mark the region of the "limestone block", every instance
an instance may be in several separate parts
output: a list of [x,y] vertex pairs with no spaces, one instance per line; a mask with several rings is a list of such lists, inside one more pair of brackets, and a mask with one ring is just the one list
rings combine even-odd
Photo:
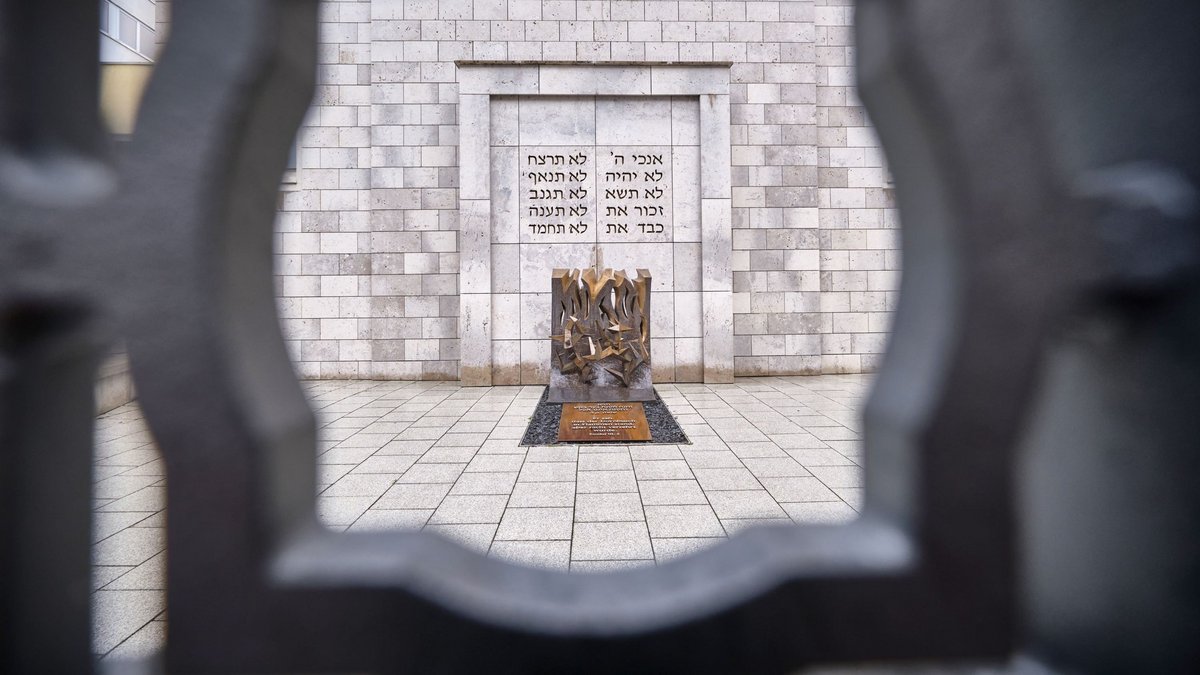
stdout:
[[490,144],[494,146],[515,146],[519,144],[518,125],[518,98],[512,97],[492,96],[490,107]]
[[730,198],[731,174],[730,106],[729,95],[704,95],[699,98],[700,114],[701,179],[702,197],[709,198]]
[[732,383],[734,378],[733,349],[733,320],[731,291],[704,291],[703,296],[704,328],[703,347],[703,359],[704,383]]
[[489,175],[490,161],[488,161],[490,116],[488,95],[471,95],[459,96],[459,199],[486,199],[490,188]]
[[699,105],[698,98],[694,96],[672,98],[672,144],[676,146],[685,145],[699,145]]
[[[520,314],[519,319],[520,326],[519,337],[523,340],[548,340],[551,332],[549,319],[551,300],[550,292],[531,293],[524,292],[519,295]],[[543,288],[549,288],[549,284],[543,284]],[[514,321],[517,317],[511,317]]]
[[585,268],[593,266],[595,254],[594,246],[581,246],[577,244],[520,244],[520,291],[527,292],[531,289],[542,290],[546,288],[552,271],[556,268]]
[[465,294],[474,293],[490,293],[491,289],[490,222],[490,201],[486,199],[463,199],[459,203],[460,247],[460,291]]
[[729,94],[729,71],[727,67],[700,66],[651,66],[651,92],[656,95]]
[[702,250],[702,244],[698,242],[677,242],[673,244],[674,291],[702,291],[702,276],[701,272]]
[[622,95],[626,96],[647,95],[651,93],[651,72],[649,68],[633,66],[603,66],[585,67],[566,65],[542,65],[541,70],[540,93],[544,95]]
[[596,144],[601,145],[661,145],[665,139],[671,139],[671,98],[612,98],[602,97],[595,99]]
[[492,272],[492,293],[518,293],[520,289],[520,280],[521,258],[518,244],[493,244],[491,248]]
[[[675,146],[672,150],[672,167],[673,193],[672,202],[674,213],[673,221],[674,225],[673,240],[677,242],[697,242],[702,240],[700,211],[701,189],[700,165],[701,148],[697,146]],[[673,122],[673,129],[678,127]]]
[[[492,379],[491,329],[492,325],[491,306],[492,299],[490,294],[480,293],[461,295],[460,302],[459,334],[462,345],[460,360],[460,377],[464,386],[491,386]],[[423,342],[418,340],[411,340],[406,343],[406,359],[413,360],[408,353],[408,344]],[[438,342],[431,340],[434,345]],[[438,358],[435,354],[431,358]]]
[[702,338],[677,338],[673,339],[675,344],[675,382],[699,382],[704,381],[704,355]]
[[[537,66],[514,66],[505,67],[482,67],[460,66],[458,70],[458,85],[460,94],[504,94],[509,95],[537,93],[539,88],[539,70]],[[436,60],[434,59],[407,59],[411,60]]]
[[635,274],[638,268],[647,269],[652,274],[654,296],[658,297],[660,293],[668,293],[674,291],[674,278],[673,247],[659,243],[643,242],[600,242],[597,246],[597,259],[602,262],[603,267],[626,271],[630,274]]
[[654,383],[669,383],[675,381],[675,347],[673,338],[665,338],[653,337],[651,341],[654,360],[651,365],[652,371],[652,379]]
[[596,143],[596,127],[595,100],[591,98],[523,97],[518,100],[518,138],[521,145],[563,146],[568,145],[591,145]]
[[550,341],[546,338],[537,340],[524,340],[520,341],[521,349],[521,384],[549,384]]
[[700,292],[690,292],[674,292],[675,316],[674,336],[679,337],[698,338],[704,335],[702,295]]
[[493,293],[492,300],[493,340],[521,340],[521,295],[517,293]]
[[703,252],[702,275],[702,287],[704,291],[732,290],[732,228],[730,199],[702,199]]
[[492,367],[492,377],[493,385],[499,386],[508,385],[517,385],[521,383],[521,342],[517,340],[493,340],[492,345],[493,362]]
[[491,242],[496,243],[516,243],[520,241],[518,210],[519,206],[519,180],[518,147],[491,147],[490,191],[492,220],[491,231]]
[[[651,323],[651,336],[673,336],[675,332],[675,293],[669,292],[659,292],[658,289],[653,289],[653,310],[650,317]],[[657,282],[656,275],[653,280]]]

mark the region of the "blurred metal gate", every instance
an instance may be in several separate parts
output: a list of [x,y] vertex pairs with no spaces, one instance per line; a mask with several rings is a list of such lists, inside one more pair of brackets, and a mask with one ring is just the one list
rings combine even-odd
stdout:
[[424,534],[327,533],[315,521],[313,420],[290,369],[274,312],[269,251],[278,178],[314,86],[316,0],[175,0],[172,38],[148,92],[129,154],[110,157],[96,115],[96,8],[94,0],[6,1],[0,4],[0,627],[0,670],[82,672],[91,669],[88,605],[92,384],[99,357],[117,335],[128,341],[141,403],[169,466],[169,635],[165,668],[179,672],[781,672],[811,664],[876,660],[1004,660],[1019,652],[1069,670],[1186,672],[1200,663],[1200,465],[1200,314],[1196,71],[1200,6],[1187,1],[859,0],[858,38],[861,91],[889,153],[904,221],[905,273],[894,341],[867,409],[867,508],[861,520],[849,525],[751,531],[699,556],[661,568],[594,577],[565,577],[487,560]]

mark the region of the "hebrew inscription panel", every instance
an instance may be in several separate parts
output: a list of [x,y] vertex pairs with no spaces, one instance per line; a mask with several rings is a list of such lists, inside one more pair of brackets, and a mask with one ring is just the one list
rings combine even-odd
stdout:
[[670,146],[602,146],[597,149],[597,217],[599,228],[597,235],[599,241],[643,241],[662,242],[671,241],[672,206],[671,173],[672,155]]
[[519,149],[520,173],[519,198],[520,230],[522,243],[546,242],[563,243],[596,241],[595,148],[583,146],[560,147],[546,146],[523,146]]

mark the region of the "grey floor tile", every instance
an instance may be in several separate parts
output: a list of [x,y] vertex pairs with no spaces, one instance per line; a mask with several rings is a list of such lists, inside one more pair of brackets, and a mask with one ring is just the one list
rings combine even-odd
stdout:
[[746,490],[761,489],[762,485],[748,470],[743,467],[733,468],[695,469],[694,473],[697,480],[705,491],[720,490]]
[[380,448],[376,455],[414,455],[419,456],[423,454],[432,447],[432,440],[409,440],[397,440],[389,443]]
[[505,454],[503,455],[477,455],[468,465],[464,471],[468,472],[519,472],[525,461],[525,456],[518,454]]
[[350,497],[318,497],[317,502],[317,510],[320,521],[327,526],[345,528],[359,518],[378,498],[370,497],[354,496]]
[[730,442],[730,449],[736,456],[742,459],[759,458],[786,458],[787,454],[777,445],[773,442]]
[[574,462],[580,452],[575,446],[557,447],[536,446],[529,449],[528,457],[526,461],[532,462],[553,461],[567,461]]
[[782,526],[795,527],[795,523],[790,518],[785,517],[781,518],[721,518],[721,522],[727,533],[731,536],[748,529],[758,528],[764,526]]
[[723,535],[719,537],[683,537],[679,538],[663,537],[657,537],[652,539],[656,559],[660,564],[666,561],[673,560],[689,556],[727,541]]
[[571,538],[573,522],[573,508],[515,508],[509,507],[504,513],[496,536],[497,540],[546,540]]
[[683,459],[683,455],[680,450],[679,446],[673,445],[645,445],[643,446],[630,446],[630,453],[633,460],[654,460],[677,459]]
[[585,493],[576,496],[575,507],[575,522],[608,521],[639,521],[644,520],[644,514],[640,497],[638,493]]
[[811,470],[812,474],[828,487],[833,488],[857,488],[862,486],[862,472],[859,467],[851,465],[845,466],[814,466]]
[[771,477],[760,479],[763,485],[778,502],[797,502],[838,501],[839,497],[816,478],[804,477]]
[[444,499],[429,521],[431,525],[438,524],[464,524],[499,523],[508,499],[508,495],[455,495],[451,494]]
[[723,520],[734,518],[787,518],[787,515],[772,496],[765,489],[757,490],[733,491],[706,491],[706,497],[719,518]]
[[348,528],[353,531],[364,531],[414,529],[419,529],[425,525],[433,513],[433,509],[379,509],[371,508],[366,511]]
[[640,560],[588,560],[584,561],[576,560],[571,562],[570,570],[571,574],[590,574],[616,572],[627,570],[653,567],[655,563],[653,559],[642,559]]
[[393,474],[361,474],[349,473],[321,492],[323,497],[362,497],[371,496],[378,497],[382,495],[395,483],[397,476]]
[[145,659],[161,651],[165,645],[167,625],[166,620],[153,620],[146,624],[136,632],[118,645],[104,658],[105,662],[114,660],[127,661]]
[[862,509],[864,493],[862,488],[833,488],[833,492],[835,493],[844,501],[857,511]]
[[788,450],[795,449],[818,448],[825,448],[827,447],[822,440],[810,433],[802,434],[782,434],[772,437],[771,441],[781,448]]
[[92,595],[93,615],[92,649],[95,654],[106,654],[139,630],[162,612],[165,608],[165,594],[160,591],[113,591],[99,590]]
[[166,552],[162,551],[104,586],[104,590],[165,590]]
[[92,564],[92,590],[97,590],[115,579],[133,569],[133,566],[108,566]]
[[610,453],[594,453],[580,454],[578,462],[579,470],[583,471],[604,470],[627,470],[633,468],[628,453],[614,452]]
[[575,480],[576,468],[576,462],[527,462],[523,465],[519,478],[519,482],[558,482]]
[[389,489],[373,507],[379,509],[435,509],[449,492],[452,487],[452,483],[427,483],[425,484],[398,484]]
[[105,512],[156,512],[165,507],[165,487],[146,487],[125,497],[109,502],[97,510]]
[[476,455],[476,448],[472,447],[440,447],[436,445],[426,452],[417,462],[424,464],[450,464],[457,463],[466,464],[473,460]]
[[838,524],[848,522],[857,518],[858,513],[846,503],[839,501],[835,502],[818,502],[784,503],[780,505],[796,523],[825,524]]
[[397,483],[454,483],[467,465],[464,463],[426,463],[422,461],[415,464],[397,480]]
[[857,433],[845,427],[839,426],[832,426],[830,427],[811,427],[808,429],[811,434],[822,441],[837,440],[851,440],[859,438]]
[[92,542],[94,543],[111,536],[149,517],[146,512],[115,512],[111,513],[93,513],[92,534]]
[[95,544],[93,548],[94,565],[119,565],[136,566],[146,561],[164,549],[166,541],[165,532],[162,528],[139,528],[129,527]]
[[368,447],[336,447],[319,455],[318,462],[325,464],[344,464],[357,465],[374,454],[378,450]]
[[508,495],[512,492],[518,476],[516,471],[509,472],[498,472],[476,473],[466,472],[461,475],[451,490],[451,495],[462,494],[499,494]]
[[474,552],[486,554],[495,535],[497,526],[493,524],[430,524],[425,527],[424,531],[433,533],[444,537]]
[[801,449],[788,449],[787,453],[798,462],[807,468],[818,466],[852,465],[853,462],[841,454],[829,448],[805,448]]
[[158,477],[151,475],[134,475],[124,474],[111,477],[94,484],[94,490],[93,494],[95,498],[119,499],[130,495],[157,482]]
[[813,475],[798,462],[785,455],[778,458],[748,458],[742,460],[749,471],[757,477],[809,476]]
[[556,541],[495,541],[489,552],[489,556],[519,565],[565,572],[569,569],[571,542],[566,540]]
[[581,494],[590,493],[637,492],[638,488],[634,473],[631,469],[624,471],[580,471],[577,479],[578,483],[577,492]]
[[352,470],[356,473],[373,474],[392,474],[398,477],[411,467],[418,458],[414,455],[381,455],[377,454],[367,458],[359,465]]
[[681,460],[655,460],[653,461],[639,461],[635,463],[634,470],[638,481],[657,480],[686,479],[694,478],[688,462]]
[[646,523],[641,521],[635,522],[579,522],[575,523],[571,552],[572,560],[619,560],[654,559]]
[[654,537],[705,537],[724,536],[725,532],[709,505],[685,505],[683,506],[646,506],[645,511],[650,535]]
[[518,481],[515,486],[511,495],[509,503],[509,507],[568,507],[573,505],[575,500],[575,481],[551,482],[536,482],[528,483]]
[[694,469],[725,468],[743,468],[743,461],[734,453],[727,450],[684,450],[683,454],[688,466]]
[[707,500],[698,482],[693,479],[686,480],[674,480],[646,481],[639,484],[642,502],[646,505],[667,505],[708,504]]

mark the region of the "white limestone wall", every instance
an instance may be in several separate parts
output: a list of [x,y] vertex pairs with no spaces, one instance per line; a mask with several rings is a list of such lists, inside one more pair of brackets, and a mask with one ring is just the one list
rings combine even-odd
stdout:
[[[730,186],[726,207],[701,207],[727,214],[732,248],[728,290],[711,298],[714,308],[727,296],[732,330],[708,335],[713,346],[726,339],[732,370],[738,374],[852,372],[873,367],[884,344],[899,267],[890,185],[868,123],[853,94],[850,0],[738,2],[517,0],[344,0],[323,3],[318,97],[300,137],[298,180],[281,195],[277,265],[283,325],[298,368],[304,377],[459,378],[465,331],[493,327],[492,313],[469,316],[462,304],[473,295],[464,276],[464,220],[489,217],[460,187],[460,137],[474,132],[464,116],[460,63],[727,64],[729,125],[727,147],[698,146],[699,153],[718,152],[727,157]],[[704,372],[685,371],[656,377],[702,380]]]

